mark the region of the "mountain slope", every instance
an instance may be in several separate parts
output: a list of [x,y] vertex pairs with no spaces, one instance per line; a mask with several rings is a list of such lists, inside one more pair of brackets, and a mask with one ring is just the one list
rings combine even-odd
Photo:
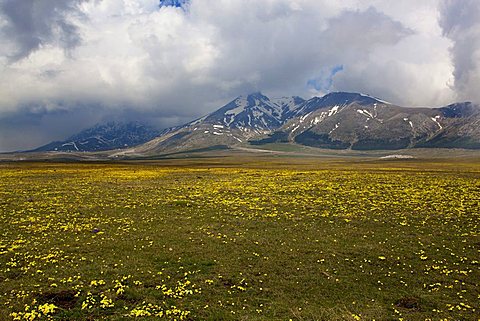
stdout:
[[284,124],[288,118],[288,114],[293,112],[306,101],[298,97],[286,97],[272,100],[260,93],[255,93],[245,97],[240,96],[216,111],[183,126],[171,129],[164,134],[147,143],[132,149],[133,153],[151,153],[168,151],[173,152],[215,146],[231,146],[248,143],[251,139],[269,134]]
[[144,143],[152,139],[161,133],[149,126],[135,122],[124,123],[112,122],[107,122],[82,131],[79,133],[70,137],[63,141],[56,141],[40,147],[32,151],[82,151],[101,151],[128,147]]
[[480,149],[480,107],[468,102],[466,103],[458,103],[447,106],[448,107],[439,108],[445,123],[444,128],[423,144],[419,144],[418,147],[432,147],[455,148],[463,148]]
[[368,150],[373,149],[398,149],[416,147],[453,147],[480,148],[480,142],[477,123],[480,111],[478,107],[470,103],[455,104],[441,108],[415,108],[399,107],[372,97],[359,94],[345,93],[330,93],[322,98],[313,98],[297,109],[296,114],[287,123],[274,133],[265,138],[252,142],[258,144],[287,141],[309,146],[323,148]]

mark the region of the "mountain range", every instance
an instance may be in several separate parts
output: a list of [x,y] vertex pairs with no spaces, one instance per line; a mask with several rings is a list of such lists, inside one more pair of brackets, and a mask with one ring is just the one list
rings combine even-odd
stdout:
[[183,125],[167,129],[160,133],[142,125],[97,126],[72,137],[63,142],[55,142],[41,147],[36,151],[59,150],[86,150],[91,151],[124,148],[123,154],[159,154],[211,148],[232,148],[241,146],[262,145],[275,143],[288,144],[296,144],[313,147],[332,149],[374,150],[378,149],[389,150],[409,148],[457,148],[480,149],[480,107],[469,102],[457,103],[438,108],[401,107],[371,96],[357,93],[336,92],[306,100],[299,97],[286,97],[272,99],[258,92],[245,96],[240,96],[212,113]]

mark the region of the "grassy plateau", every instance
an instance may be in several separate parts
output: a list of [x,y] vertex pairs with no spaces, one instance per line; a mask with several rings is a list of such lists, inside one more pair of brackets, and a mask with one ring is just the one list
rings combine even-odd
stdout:
[[266,157],[251,159],[210,159],[115,163],[0,163],[0,320],[369,320],[480,320],[480,161],[438,160],[298,159]]

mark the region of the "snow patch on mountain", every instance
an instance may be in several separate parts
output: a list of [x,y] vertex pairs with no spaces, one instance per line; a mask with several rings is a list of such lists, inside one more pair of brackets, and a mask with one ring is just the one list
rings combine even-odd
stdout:
[[337,105],[333,107],[329,110],[328,117],[330,117],[338,112],[340,106]]
[[243,112],[248,105],[248,101],[244,98],[237,98],[235,101],[235,103],[237,107],[232,109],[225,112],[225,115],[233,115],[235,116]]
[[431,117],[432,121],[434,122],[438,125],[439,129],[443,129],[443,127],[439,122],[438,120],[442,117],[438,115],[434,117]]
[[360,94],[361,96],[374,99],[377,100],[377,101],[387,105],[392,105],[392,103],[388,102],[389,101],[382,100],[378,98],[367,94],[361,93]]

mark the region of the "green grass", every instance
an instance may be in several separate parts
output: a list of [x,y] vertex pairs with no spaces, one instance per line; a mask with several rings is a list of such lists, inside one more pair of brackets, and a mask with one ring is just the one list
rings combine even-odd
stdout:
[[100,320],[159,319],[213,320],[433,320],[478,320],[480,313],[479,217],[480,199],[480,164],[445,160],[425,161],[390,161],[282,159],[257,158],[253,160],[236,158],[227,160],[179,160],[106,164],[68,163],[0,163],[0,320],[26,319],[53,304],[53,311],[39,318],[57,320]]

